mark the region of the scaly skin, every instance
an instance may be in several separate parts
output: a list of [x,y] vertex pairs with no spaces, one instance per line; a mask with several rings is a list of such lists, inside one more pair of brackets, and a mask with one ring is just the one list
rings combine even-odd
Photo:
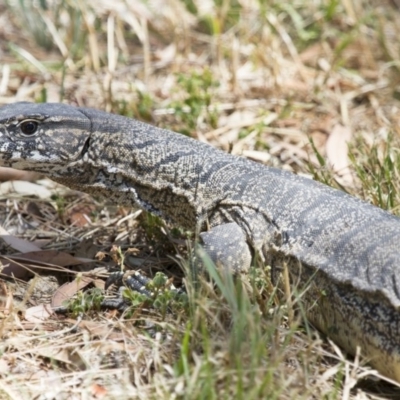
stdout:
[[71,188],[105,197],[119,203],[134,204],[180,226],[199,231],[205,249],[217,265],[234,270],[245,270],[250,266],[252,254],[257,253],[274,268],[281,266],[284,259],[287,263],[294,282],[311,283],[303,296],[307,317],[318,328],[351,354],[359,345],[363,355],[383,374],[400,382],[400,219],[378,208],[317,182],[225,153],[198,141],[130,119],[90,109],[76,108],[61,104],[16,103],[0,108],[0,164],[20,169],[37,171]]

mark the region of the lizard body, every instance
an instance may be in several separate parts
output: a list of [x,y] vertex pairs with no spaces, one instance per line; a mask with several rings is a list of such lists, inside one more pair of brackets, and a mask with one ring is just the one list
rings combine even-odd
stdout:
[[73,107],[62,104],[15,103],[0,108],[0,165],[36,171],[71,188],[108,198],[119,203],[134,204],[173,223],[199,232],[206,251],[217,265],[239,271],[248,269],[254,252],[274,268],[287,261],[292,278],[304,285],[311,282],[303,297],[307,319],[351,354],[360,345],[363,354],[381,373],[400,382],[400,218],[360,200],[315,181],[231,155],[190,138],[127,118],[91,109]]

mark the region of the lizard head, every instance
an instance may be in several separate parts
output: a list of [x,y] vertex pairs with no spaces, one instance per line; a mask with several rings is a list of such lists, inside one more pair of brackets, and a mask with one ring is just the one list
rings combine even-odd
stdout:
[[40,104],[21,102],[0,107],[0,165],[21,169],[49,173],[61,168],[65,168],[77,162],[85,156],[90,144],[91,122],[89,118],[75,107],[54,103]]

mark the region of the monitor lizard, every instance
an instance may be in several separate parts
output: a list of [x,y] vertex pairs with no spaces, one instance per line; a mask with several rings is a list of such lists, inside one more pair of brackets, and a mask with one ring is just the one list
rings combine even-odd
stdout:
[[171,222],[199,233],[204,249],[219,267],[235,271],[247,271],[255,254],[274,269],[286,262],[293,281],[302,284],[310,283],[302,298],[308,320],[346,351],[354,354],[358,345],[370,364],[383,374],[400,382],[400,218],[345,193],[304,177],[229,154],[194,139],[131,119],[95,110],[55,103],[39,104],[22,102],[3,106],[0,110],[0,165],[39,172],[70,188],[105,197],[115,202],[136,205]]

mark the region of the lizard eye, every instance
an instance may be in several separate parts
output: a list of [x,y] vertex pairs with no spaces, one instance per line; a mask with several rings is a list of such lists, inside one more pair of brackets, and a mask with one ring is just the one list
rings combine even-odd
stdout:
[[31,136],[36,133],[38,126],[38,122],[32,120],[28,120],[28,121],[23,122],[20,124],[20,128],[22,133],[27,136]]

